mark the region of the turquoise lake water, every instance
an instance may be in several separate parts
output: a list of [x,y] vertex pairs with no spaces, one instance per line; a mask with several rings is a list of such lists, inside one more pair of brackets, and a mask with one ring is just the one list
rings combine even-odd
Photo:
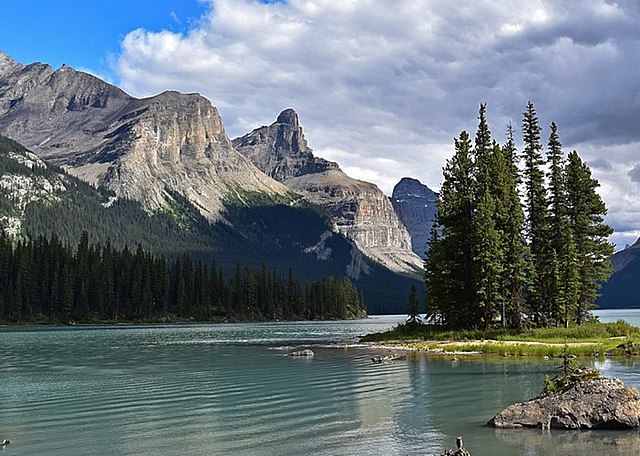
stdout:
[[[79,455],[436,455],[454,444],[456,435],[462,435],[472,456],[615,455],[639,455],[640,435],[637,431],[568,432],[532,430],[496,430],[483,426],[493,415],[511,403],[538,395],[545,374],[552,374],[558,361],[453,359],[410,354],[407,361],[378,365],[371,363],[371,348],[335,348],[334,343],[351,342],[359,335],[388,328],[402,317],[378,317],[361,321],[164,326],[31,328],[0,328],[0,439],[9,438],[13,443],[0,450],[0,456],[35,455],[71,456]],[[622,378],[628,384],[640,387],[640,365],[634,361],[599,361],[594,364],[606,374]],[[623,318],[639,324],[640,312],[599,311],[603,322]],[[291,350],[310,346],[317,355],[312,359],[297,359],[286,356]]]

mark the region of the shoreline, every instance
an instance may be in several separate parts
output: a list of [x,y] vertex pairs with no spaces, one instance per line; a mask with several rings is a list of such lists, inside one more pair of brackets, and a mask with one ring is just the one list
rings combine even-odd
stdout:
[[[423,353],[434,356],[504,357],[523,358],[540,358],[544,359],[559,358],[566,356],[573,358],[580,357],[584,358],[588,357],[597,359],[603,357],[609,358],[624,357],[629,355],[601,353],[598,352],[599,344],[595,342],[550,343],[530,341],[502,341],[487,339],[483,340],[456,341],[452,340],[443,341],[439,340],[404,340],[370,341],[341,344],[337,344],[335,348],[369,349],[378,351],[393,352],[393,351]],[[559,353],[553,351],[564,350],[565,346],[569,348],[593,348],[593,352],[587,355],[573,355],[570,351],[565,354]],[[531,346],[549,350],[549,354],[543,354],[520,352],[518,348]],[[478,349],[478,347],[487,347],[487,350]],[[475,349],[468,349],[469,345]],[[458,346],[462,349],[454,349]]]

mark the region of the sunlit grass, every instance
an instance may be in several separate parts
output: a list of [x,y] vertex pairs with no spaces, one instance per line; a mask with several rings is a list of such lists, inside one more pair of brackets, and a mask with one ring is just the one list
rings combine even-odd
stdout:
[[478,330],[452,331],[435,325],[415,324],[401,324],[387,332],[368,335],[361,339],[366,342],[392,342],[408,345],[413,348],[451,353],[474,352],[507,356],[561,356],[565,354],[576,356],[611,355],[633,355],[640,354],[640,347],[633,341],[640,341],[640,329],[623,321],[611,323],[590,322],[579,326],[529,329],[521,332],[500,328],[487,331]]

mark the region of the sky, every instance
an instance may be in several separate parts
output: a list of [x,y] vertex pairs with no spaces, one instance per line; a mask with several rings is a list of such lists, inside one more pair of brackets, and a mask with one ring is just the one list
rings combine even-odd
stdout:
[[453,152],[453,139],[462,129],[475,133],[479,103],[486,102],[493,137],[503,143],[508,122],[519,129],[527,100],[535,102],[546,143],[551,122],[556,121],[565,152],[575,149],[589,163],[609,210],[607,221],[616,231],[611,240],[620,248],[640,237],[640,3],[636,0],[481,0],[453,2],[446,0],[289,0],[273,1],[227,0],[101,0],[85,1],[3,0],[0,4],[0,48],[22,64],[40,60],[57,67],[63,63],[102,77],[137,97],[153,95],[168,89],[202,93],[219,109],[231,138],[273,122],[281,110],[292,106],[298,113],[309,144],[317,155],[338,162],[348,175],[376,183],[388,195],[402,176],[415,177],[436,191],[442,182],[442,167]]

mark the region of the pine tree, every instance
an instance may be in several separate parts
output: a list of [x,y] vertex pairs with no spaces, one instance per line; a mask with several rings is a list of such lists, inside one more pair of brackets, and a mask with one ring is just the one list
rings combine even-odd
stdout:
[[548,300],[549,274],[549,251],[548,238],[549,234],[548,217],[548,206],[546,192],[544,184],[544,172],[542,168],[544,164],[541,152],[542,148],[540,141],[541,128],[539,126],[534,104],[528,101],[523,121],[523,139],[524,147],[523,151],[526,217],[526,231],[529,241],[533,275],[532,280],[532,288],[529,298],[530,311],[534,313],[537,322],[544,327],[548,322],[550,312]]
[[486,104],[481,104],[478,117],[479,121],[473,153],[475,159],[474,168],[473,215],[472,232],[469,237],[472,245],[474,268],[473,278],[475,291],[477,296],[478,311],[482,313],[485,330],[490,327],[501,302],[502,244],[501,233],[496,225],[497,219],[496,214],[502,214],[501,208],[502,182],[506,168],[501,160],[502,156],[492,142],[491,136],[486,117]]
[[433,233],[431,237],[429,253],[426,262],[425,280],[428,292],[427,309],[429,316],[455,328],[475,327],[481,323],[482,312],[479,308],[474,280],[474,249],[469,234],[474,232],[473,218],[474,214],[474,173],[471,142],[468,132],[464,131],[455,140],[455,153],[443,169],[444,181],[441,188],[437,214]]
[[522,326],[522,317],[524,310],[524,292],[527,281],[527,250],[522,236],[524,220],[524,214],[518,191],[520,179],[517,163],[517,156],[513,128],[510,123],[507,127],[507,142],[502,149],[502,153],[507,170],[504,180],[504,192],[500,199],[502,203],[503,217],[499,222],[499,226],[503,233],[503,266],[502,271],[503,299],[501,313],[502,325],[520,330]]
[[605,204],[597,192],[598,183],[596,179],[592,178],[590,169],[580,158],[575,150],[569,154],[566,169],[567,206],[568,218],[575,247],[578,273],[578,294],[574,319],[578,325],[587,319],[589,310],[593,307],[600,284],[608,278],[611,272],[610,258],[613,253],[613,246],[607,240],[614,230],[603,222],[607,211]]
[[552,273],[549,280],[548,297],[552,318],[556,324],[561,323],[567,328],[570,318],[574,314],[577,303],[577,289],[576,284],[577,268],[575,244],[568,220],[566,177],[563,153],[557,130],[557,126],[554,121],[550,127],[547,157],[549,171],[548,175],[549,189],[549,244],[550,248],[548,260]]
[[420,314],[420,305],[417,290],[415,285],[413,285],[410,290],[407,306],[407,315],[408,313],[407,322],[410,323],[417,323],[421,321]]

